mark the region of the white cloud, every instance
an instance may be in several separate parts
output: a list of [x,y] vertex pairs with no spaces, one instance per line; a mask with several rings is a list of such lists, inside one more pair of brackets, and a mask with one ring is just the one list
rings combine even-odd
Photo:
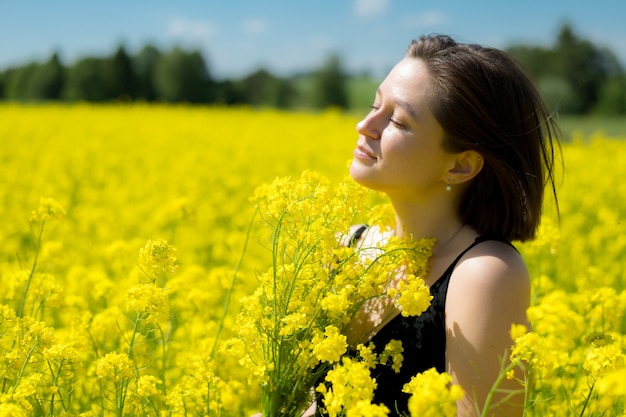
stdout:
[[242,28],[245,33],[252,34],[258,34],[267,32],[268,28],[268,24],[264,19],[258,18],[251,18],[246,20],[242,24]]
[[173,37],[191,39],[206,39],[215,35],[218,31],[218,27],[210,21],[192,20],[184,18],[175,18],[169,22],[167,29],[168,35]]
[[436,27],[448,23],[449,19],[447,15],[443,12],[439,10],[428,10],[420,13],[416,15],[408,16],[403,20],[403,26],[411,28],[418,28],[423,29]]
[[361,17],[370,17],[380,15],[386,11],[389,5],[389,0],[354,0],[354,12],[356,16]]

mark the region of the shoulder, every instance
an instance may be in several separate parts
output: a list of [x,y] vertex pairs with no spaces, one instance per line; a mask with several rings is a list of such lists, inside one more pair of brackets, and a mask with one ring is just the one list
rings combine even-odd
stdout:
[[466,288],[472,288],[474,293],[478,290],[483,290],[488,292],[510,288],[526,287],[530,285],[529,273],[524,261],[515,248],[504,242],[493,240],[488,240],[478,244],[468,251],[459,261],[451,277],[451,287]]
[[[486,398],[491,387],[501,371],[503,362],[512,343],[510,332],[512,324],[527,324],[526,311],[530,303],[530,280],[527,268],[518,252],[508,244],[497,241],[485,241],[470,249],[460,260],[452,274],[447,294],[445,310],[446,342],[446,369],[453,377],[455,382],[461,385],[466,392],[474,392],[479,404]],[[472,396],[467,396],[458,404],[461,410],[473,410],[475,405]],[[503,381],[503,389],[515,389],[520,388],[510,381]],[[508,401],[516,402],[524,400],[516,397]],[[507,412],[500,415],[518,415]],[[462,412],[458,415],[469,415]]]
[[448,323],[461,323],[469,321],[486,325],[488,323],[497,325],[500,320],[502,325],[510,326],[510,322],[525,323],[525,314],[530,302],[530,279],[528,270],[521,256],[511,245],[498,241],[485,241],[477,245],[467,252],[460,260],[452,274],[449,285],[446,303],[446,314]]

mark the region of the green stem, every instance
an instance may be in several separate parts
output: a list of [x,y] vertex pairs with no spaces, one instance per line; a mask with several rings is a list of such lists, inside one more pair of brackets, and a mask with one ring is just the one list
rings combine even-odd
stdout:
[[[52,364],[48,361],[47,361],[51,376],[53,377],[52,386],[57,386],[58,389],[58,384],[62,369],[64,361],[61,360],[58,367],[57,373],[55,374]],[[52,394],[50,401],[50,405],[49,416],[53,417],[54,413],[55,395],[56,394]],[[59,399],[60,397],[61,404],[65,411],[67,411],[65,406],[63,397],[59,393]]]
[[220,336],[223,329],[225,320],[228,312],[237,276],[244,259],[249,239],[256,215],[256,212],[249,223],[242,252],[235,266],[230,284],[225,297],[223,310],[221,319],[220,319],[211,351],[211,358],[213,358],[218,342]]
[[524,369],[522,365],[519,366],[524,370],[524,410],[523,415],[525,416],[527,411],[530,407],[531,396],[534,382],[534,376],[531,372],[532,372],[532,368],[530,368],[530,371]]
[[[481,413],[481,417],[487,417],[494,396],[497,391],[498,393],[498,388],[503,381],[506,377],[507,372],[514,368],[517,364],[516,362],[512,362],[499,373],[498,377],[492,386],[487,396]],[[514,395],[517,391],[512,391],[504,398],[498,403],[506,402],[510,397]],[[503,361],[505,361],[508,356],[505,353]]]
[[23,376],[30,359],[35,349],[38,344],[38,341],[32,345],[29,350],[19,371],[17,376],[15,385],[13,387],[13,393],[15,392],[18,387],[22,377]]
[[[271,251],[272,257],[272,275],[274,294],[277,286],[277,280],[278,250],[282,223],[284,218],[287,213],[288,209],[284,209],[276,220],[277,222],[272,235],[272,247]],[[273,373],[280,374],[281,370],[280,355],[276,350],[277,346],[274,342],[279,331],[279,325],[275,319],[272,335],[265,333],[269,339],[262,346],[269,347],[269,351],[264,351],[264,355],[267,363],[274,363],[274,368]],[[274,417],[276,413],[275,409],[276,407],[274,395],[264,394],[273,388],[267,387],[263,387],[262,404],[262,415],[266,417]],[[277,304],[275,295],[274,295],[272,305],[273,313],[273,317],[277,317]],[[273,384],[271,376],[268,383]]]
[[36,268],[38,262],[38,258],[40,251],[42,237],[45,223],[46,222],[42,220],[41,222],[37,239],[36,249],[32,266],[26,283],[25,288],[24,294],[21,301],[21,304],[17,313],[17,317],[22,318],[24,311],[27,297],[29,290]]
[[134,345],[137,332],[138,324],[142,319],[143,321],[142,313],[139,313],[136,317],[136,318],[133,322],[133,328],[131,338],[129,342],[128,352],[128,356],[131,360],[133,359],[134,351]]
[[160,370],[162,383],[162,393],[164,397],[167,395],[166,382],[166,342],[165,335],[160,325],[157,324],[157,327],[161,335],[162,349],[162,365]]
[[590,401],[592,393],[594,389],[595,385],[595,381],[594,381],[591,386],[588,394],[583,405],[583,407],[580,414],[578,414],[582,417]]
[[121,384],[115,384],[116,397],[116,416],[119,417],[123,417],[123,402],[122,398],[123,386],[123,382],[119,383]]

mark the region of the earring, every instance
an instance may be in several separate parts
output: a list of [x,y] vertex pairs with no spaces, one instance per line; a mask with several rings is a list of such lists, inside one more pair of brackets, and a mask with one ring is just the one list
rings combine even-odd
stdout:
[[447,182],[447,186],[446,184],[445,190],[446,192],[450,192],[451,190],[450,180],[448,178]]

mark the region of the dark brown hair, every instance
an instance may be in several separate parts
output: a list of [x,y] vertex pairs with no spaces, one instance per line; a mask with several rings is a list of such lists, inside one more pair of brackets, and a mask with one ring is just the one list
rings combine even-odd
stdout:
[[463,222],[472,226],[480,233],[497,235],[506,239],[524,241],[534,238],[540,222],[545,185],[550,184],[556,202],[554,175],[555,149],[559,147],[557,127],[533,83],[513,58],[501,50],[456,42],[448,36],[437,35],[419,38],[409,46],[406,56],[420,59],[427,66],[431,79],[431,110],[445,132],[443,146],[449,152],[474,150],[482,156],[484,163],[482,170],[470,183],[461,199],[459,211]]

